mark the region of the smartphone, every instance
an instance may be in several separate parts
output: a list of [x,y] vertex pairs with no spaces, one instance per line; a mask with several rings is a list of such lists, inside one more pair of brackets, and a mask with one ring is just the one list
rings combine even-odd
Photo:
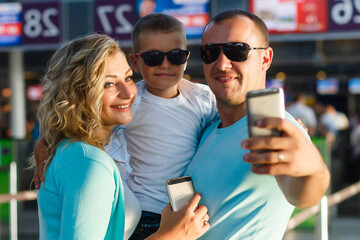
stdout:
[[274,129],[269,129],[259,128],[255,126],[256,122],[261,119],[268,117],[272,117],[285,118],[285,110],[284,93],[282,88],[270,88],[266,89],[258,90],[248,92],[246,96],[246,101],[247,117],[249,137],[277,136],[281,136],[281,131]]
[[195,193],[195,192],[191,176],[183,176],[185,177],[181,177],[167,180],[166,182],[166,186],[169,197],[170,203],[173,211],[176,212],[182,208],[185,204]]

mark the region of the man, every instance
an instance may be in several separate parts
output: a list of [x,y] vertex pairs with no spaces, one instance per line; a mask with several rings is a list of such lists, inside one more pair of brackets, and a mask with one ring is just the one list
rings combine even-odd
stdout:
[[306,105],[306,95],[300,93],[300,94],[296,94],[295,101],[291,106],[287,108],[287,111],[295,118],[299,118],[303,124],[307,127],[309,135],[311,136],[315,135],[316,132],[317,122],[316,116],[314,110],[310,107]]
[[[204,63],[204,73],[209,86],[216,96],[217,104],[221,120],[210,126],[204,133],[197,152],[185,173],[193,177],[194,185],[197,192],[202,192],[202,202],[209,210],[211,228],[201,239],[282,239],[288,221],[294,207],[306,207],[316,204],[321,198],[327,189],[330,177],[329,172],[321,156],[316,148],[311,142],[301,126],[287,113],[286,119],[270,118],[264,119],[257,122],[257,127],[270,128],[276,128],[283,131],[283,136],[279,137],[248,138],[245,101],[247,91],[265,88],[266,71],[270,66],[274,52],[268,45],[268,30],[262,20],[253,14],[240,10],[227,10],[212,18],[204,30],[202,42],[202,56]],[[258,153],[248,151],[258,149],[266,149],[270,151]]]
[[321,135],[325,135],[330,132],[336,136],[338,135],[338,131],[348,129],[349,127],[349,121],[347,117],[344,113],[341,112],[336,110],[335,106],[331,104],[327,104],[325,107],[325,112],[321,115],[320,120],[320,133]]

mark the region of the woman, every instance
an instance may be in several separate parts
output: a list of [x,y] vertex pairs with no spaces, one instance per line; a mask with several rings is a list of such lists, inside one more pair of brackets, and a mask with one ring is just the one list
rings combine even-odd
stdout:
[[[43,98],[39,107],[38,115],[42,136],[47,144],[50,158],[46,163],[46,169],[45,178],[38,192],[38,197],[40,228],[40,239],[128,239],[135,227],[140,215],[140,206],[130,191],[124,191],[119,172],[113,160],[104,152],[104,146],[111,137],[113,127],[118,124],[128,124],[132,118],[131,107],[136,94],[136,87],[132,79],[132,71],[127,62],[124,54],[113,39],[104,35],[93,34],[73,40],[59,49],[50,60],[48,71],[43,78]],[[201,197],[197,194],[182,210],[176,213],[172,212],[169,205],[163,210],[161,226],[157,232],[147,239],[196,239],[209,229],[209,225],[204,223],[208,218],[206,207],[202,206],[196,207]],[[129,205],[124,206],[124,202]]]

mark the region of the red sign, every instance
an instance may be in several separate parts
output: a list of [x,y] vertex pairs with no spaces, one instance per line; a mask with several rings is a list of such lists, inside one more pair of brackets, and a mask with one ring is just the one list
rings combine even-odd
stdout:
[[37,101],[41,100],[42,96],[42,86],[40,85],[32,85],[34,86],[29,86],[26,90],[26,95],[27,99],[33,101]]
[[324,32],[328,30],[328,15],[327,0],[250,0],[250,11],[262,18],[268,27],[270,33],[301,33]]
[[0,25],[0,35],[21,35],[22,31],[21,32],[22,27],[21,23],[14,23],[12,24],[4,24]]

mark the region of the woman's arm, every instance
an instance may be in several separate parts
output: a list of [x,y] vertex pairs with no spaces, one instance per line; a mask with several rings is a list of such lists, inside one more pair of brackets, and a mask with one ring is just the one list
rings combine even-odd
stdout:
[[114,180],[114,176],[110,173],[108,169],[98,162],[87,159],[83,159],[62,169],[56,173],[56,178],[59,182],[58,184],[60,197],[62,201],[61,239],[104,239],[107,231],[113,207],[115,192],[117,187]]
[[209,218],[207,212],[207,208],[203,205],[198,206],[201,197],[199,193],[196,193],[193,198],[188,201],[184,207],[177,212],[173,212],[169,204],[163,209],[161,217],[161,221],[159,230],[152,235],[145,239],[148,240],[165,240],[169,239],[176,240],[181,240],[185,239],[189,240],[196,239],[203,235],[205,232],[209,230],[210,226],[208,222]]

